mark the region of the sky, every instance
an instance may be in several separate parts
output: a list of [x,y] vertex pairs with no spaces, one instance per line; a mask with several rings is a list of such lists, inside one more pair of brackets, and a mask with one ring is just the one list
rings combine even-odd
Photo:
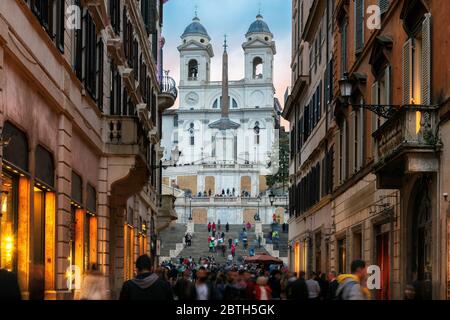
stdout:
[[[221,80],[221,63],[223,48],[224,33],[227,35],[229,62],[229,80],[241,80],[244,76],[244,56],[242,44],[245,40],[245,35],[251,23],[256,20],[259,9],[274,36],[277,52],[274,59],[274,84],[276,91],[276,96],[284,106],[284,95],[286,88],[290,86],[291,72],[290,68],[291,56],[291,0],[169,0],[164,6],[164,14],[163,35],[166,41],[164,48],[164,70],[170,70],[170,75],[179,84],[179,54],[177,47],[182,43],[180,37],[187,25],[191,23],[197,6],[198,17],[210,36],[215,55],[211,63],[211,81]],[[179,106],[177,101],[174,106]]]

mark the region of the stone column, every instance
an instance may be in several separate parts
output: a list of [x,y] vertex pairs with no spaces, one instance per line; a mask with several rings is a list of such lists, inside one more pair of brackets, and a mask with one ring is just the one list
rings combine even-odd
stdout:
[[110,208],[108,202],[108,198],[107,181],[108,171],[107,158],[103,157],[100,160],[98,188],[98,225],[98,261],[99,269],[105,276],[109,276],[110,272]]
[[[70,226],[72,222],[71,207],[70,201],[71,197],[71,181],[72,171],[71,167],[72,161],[71,147],[72,131],[72,122],[65,115],[61,114],[59,118],[57,158],[57,179],[56,194],[57,198],[56,223],[56,284],[57,298],[71,298],[72,294],[68,291],[68,287],[66,273],[69,266],[76,263],[69,260],[70,252]],[[80,274],[81,277],[81,269]]]

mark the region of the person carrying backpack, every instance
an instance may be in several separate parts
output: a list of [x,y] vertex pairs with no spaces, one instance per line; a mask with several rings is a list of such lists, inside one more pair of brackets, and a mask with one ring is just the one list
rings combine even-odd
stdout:
[[336,292],[336,300],[369,300],[369,292],[367,288],[363,283],[366,281],[367,275],[366,263],[362,260],[354,260],[351,265],[351,274],[343,274],[338,276],[337,280],[339,284],[338,288]]

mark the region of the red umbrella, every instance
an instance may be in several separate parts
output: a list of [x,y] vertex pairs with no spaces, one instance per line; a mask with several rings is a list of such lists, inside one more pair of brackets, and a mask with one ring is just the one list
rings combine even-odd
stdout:
[[263,254],[256,255],[252,257],[247,257],[245,260],[246,263],[253,263],[272,264],[283,264],[283,261],[275,257],[269,255],[265,253],[261,253]]

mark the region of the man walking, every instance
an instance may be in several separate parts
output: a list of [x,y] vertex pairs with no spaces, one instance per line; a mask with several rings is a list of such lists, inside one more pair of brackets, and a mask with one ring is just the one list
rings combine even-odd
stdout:
[[148,255],[141,255],[136,261],[137,276],[133,279],[125,282],[121,290],[119,300],[173,300],[172,292],[169,283],[162,280],[156,274],[152,272],[152,261]]
[[338,288],[336,292],[336,296],[338,300],[367,300],[369,297],[369,293],[367,287],[363,284],[366,280],[367,274],[366,265],[365,261],[361,260],[354,260],[351,265],[351,274],[343,274],[338,276],[337,280],[339,284]]
[[336,272],[334,271],[332,271],[328,273],[328,277],[329,285],[326,300],[334,300],[336,297],[336,292],[338,288],[339,284],[336,278]]
[[289,282],[286,289],[287,297],[290,300],[301,300],[306,301],[309,297],[308,291],[305,279],[305,272],[301,271],[299,275],[299,278],[291,282]]
[[312,272],[309,273],[309,278],[306,282],[307,287],[309,295],[309,299],[312,300],[318,300],[319,298],[320,292],[320,288],[319,284],[317,280],[315,280],[315,274]]

